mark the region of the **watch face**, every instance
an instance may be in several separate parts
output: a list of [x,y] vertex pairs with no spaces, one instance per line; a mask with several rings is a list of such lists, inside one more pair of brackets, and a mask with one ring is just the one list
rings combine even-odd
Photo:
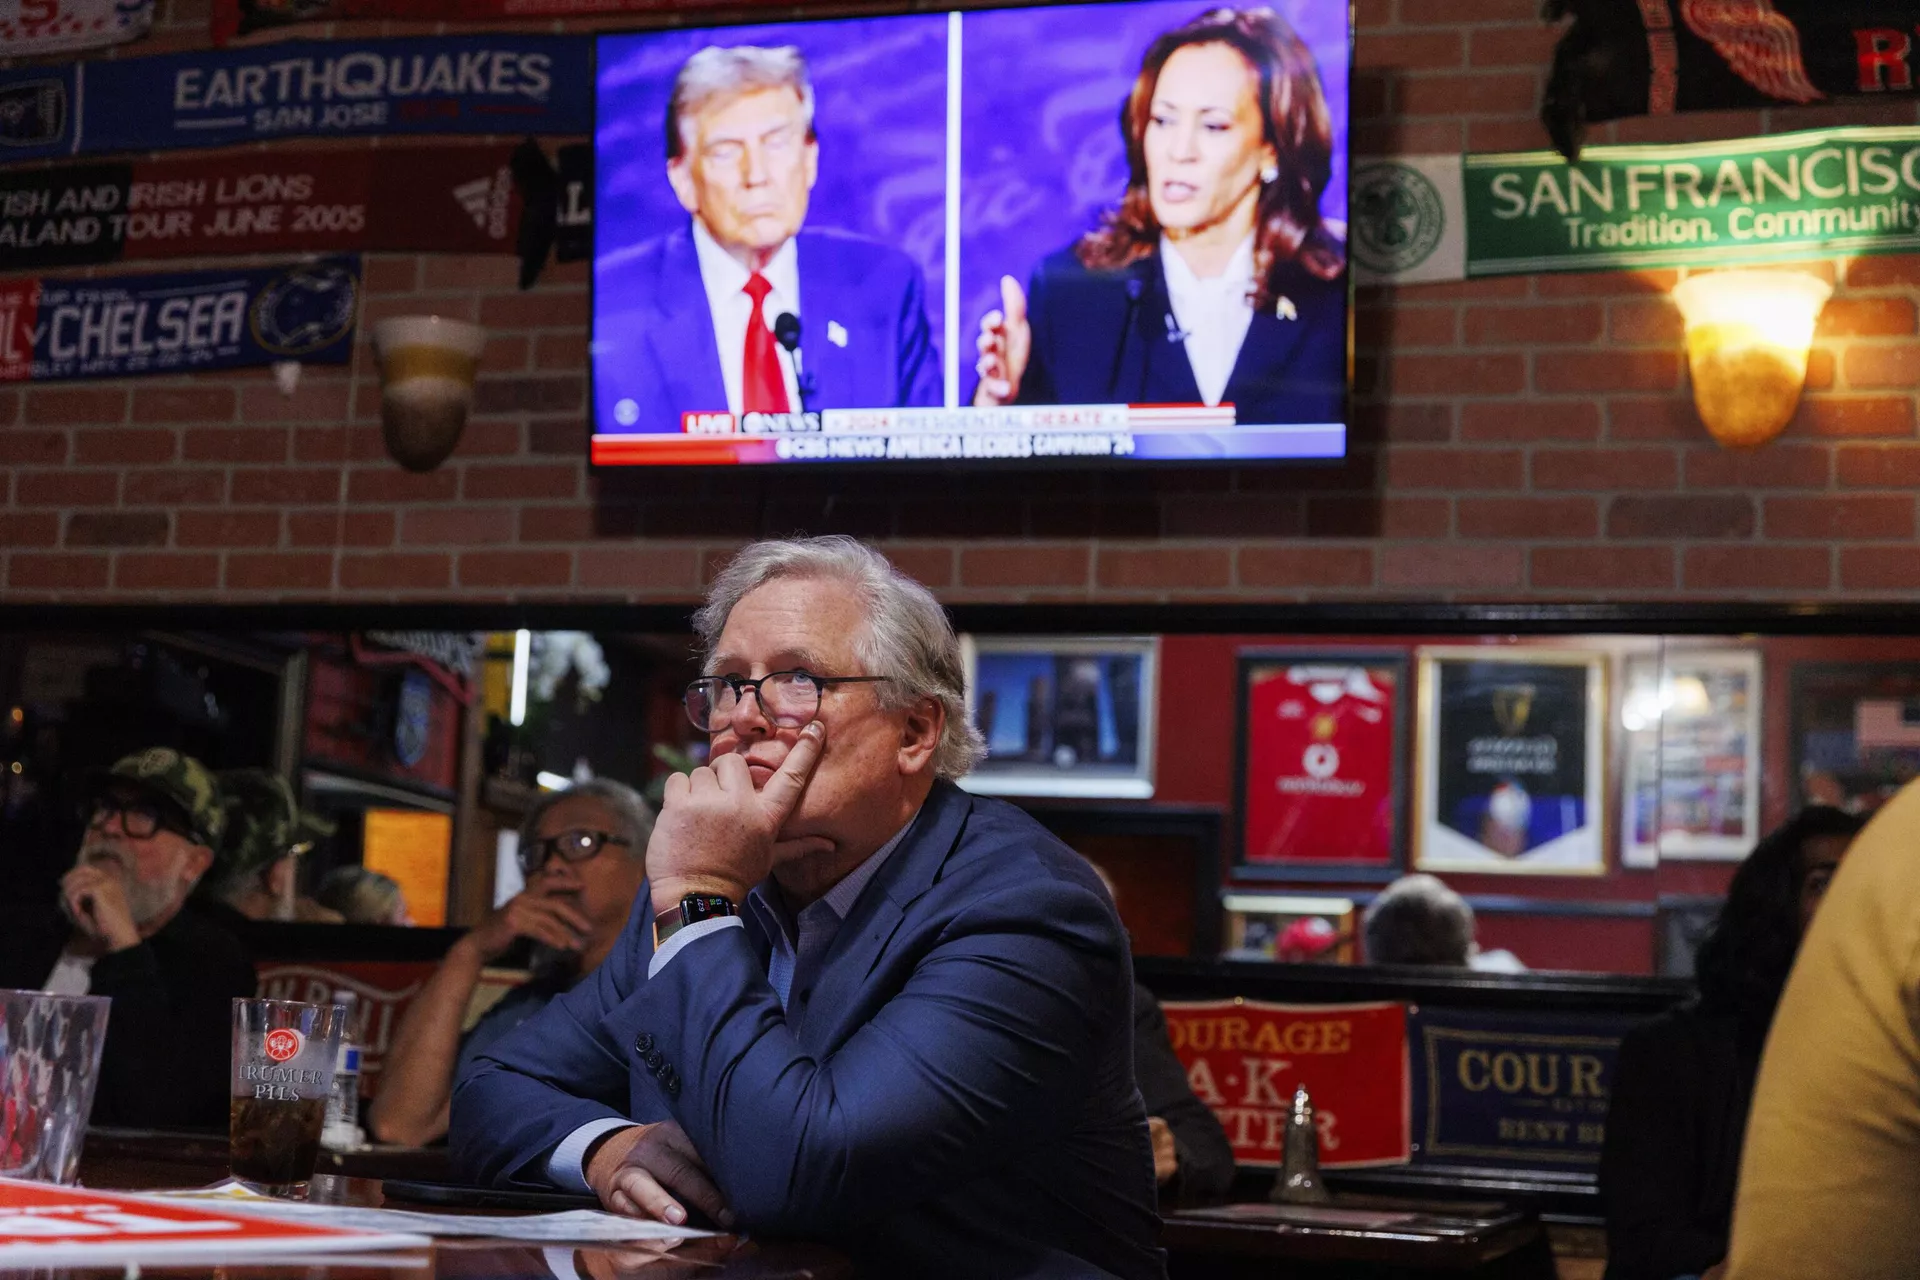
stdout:
[[681,914],[686,924],[703,920],[735,915],[737,911],[736,905],[722,895],[689,894],[681,899]]

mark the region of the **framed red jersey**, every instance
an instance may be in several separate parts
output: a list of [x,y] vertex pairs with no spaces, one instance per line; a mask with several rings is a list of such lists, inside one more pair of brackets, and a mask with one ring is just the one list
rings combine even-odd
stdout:
[[1240,760],[1238,779],[1239,843],[1233,874],[1240,879],[1390,881],[1403,863],[1404,757],[1402,746],[1410,662],[1404,652],[1373,650],[1264,650],[1240,654],[1238,693]]

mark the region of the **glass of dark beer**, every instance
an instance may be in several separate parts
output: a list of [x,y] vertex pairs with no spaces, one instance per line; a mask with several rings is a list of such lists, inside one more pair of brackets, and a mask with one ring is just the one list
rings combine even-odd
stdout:
[[314,1170],[341,1035],[347,1015],[346,1006],[263,999],[235,999],[233,1003],[230,1120],[230,1166],[233,1176],[279,1196],[303,1197]]

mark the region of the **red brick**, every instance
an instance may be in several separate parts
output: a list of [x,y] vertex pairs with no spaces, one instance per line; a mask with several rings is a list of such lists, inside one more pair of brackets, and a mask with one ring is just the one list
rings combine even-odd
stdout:
[[294,460],[303,463],[325,463],[344,465],[350,462],[378,461],[387,457],[380,427],[334,425],[323,427],[298,427],[294,433]]
[[1404,34],[1371,33],[1356,39],[1354,47],[1354,66],[1362,68],[1400,67],[1422,69],[1444,69],[1460,66],[1463,53],[1463,37],[1458,31],[1427,31]]
[[1632,298],[1615,300],[1608,305],[1608,337],[1616,343],[1670,347],[1678,350],[1684,338],[1684,325],[1678,309],[1667,297],[1654,298]]
[[587,368],[588,360],[588,338],[586,334],[549,333],[540,335],[534,346],[534,367],[548,373]]
[[340,568],[341,587],[348,589],[434,589],[447,587],[451,581],[452,557],[444,553],[398,553],[389,551],[375,554],[350,554],[342,557]]
[[1103,587],[1122,590],[1176,590],[1228,586],[1232,576],[1229,551],[1223,547],[1160,547],[1145,549],[1101,549],[1097,564],[1097,583]]
[[1465,311],[1466,342],[1471,346],[1502,345],[1532,346],[1595,343],[1603,332],[1603,311],[1597,302],[1551,305],[1515,306],[1473,306]]
[[1746,590],[1826,590],[1831,584],[1831,556],[1828,548],[1769,545],[1737,548],[1697,547],[1687,550],[1683,567],[1684,585],[1689,589]]
[[1523,118],[1509,119],[1475,119],[1468,124],[1466,149],[1472,152],[1546,150],[1552,143],[1544,127],[1536,118]]
[[386,547],[394,542],[397,521],[393,512],[356,507],[352,510],[326,510],[290,512],[287,518],[289,544],[295,547]]
[[1870,540],[1912,539],[1915,533],[1915,503],[1911,494],[1865,495],[1853,494],[1842,496],[1798,497],[1768,497],[1765,502],[1765,535],[1771,539],[1843,539]]
[[1535,294],[1542,298],[1600,297],[1632,297],[1669,293],[1678,279],[1678,272],[1670,270],[1641,270],[1553,274],[1536,277],[1533,282]]
[[1368,351],[1394,351],[1420,347],[1452,347],[1457,341],[1458,317],[1454,307],[1397,305],[1392,307],[1371,307],[1358,310],[1355,325],[1356,349]]
[[223,470],[180,468],[163,470],[146,469],[130,472],[125,477],[123,499],[130,507],[147,505],[170,507],[218,504],[223,500],[227,486],[227,477]]
[[1157,534],[1171,538],[1267,538],[1297,536],[1305,533],[1305,509],[1303,500],[1282,494],[1186,495],[1165,500],[1159,512],[1158,528],[1141,536]]
[[549,499],[572,498],[578,495],[583,465],[577,462],[572,464],[494,466],[471,465],[466,468],[461,494],[465,499],[477,501],[509,499]]
[[1856,258],[1847,265],[1847,286],[1853,290],[1887,287],[1908,287],[1920,285],[1920,255],[1876,255]]
[[1550,62],[1558,32],[1552,27],[1542,24],[1473,30],[1470,35],[1469,60],[1474,67],[1515,66],[1531,68],[1545,67]]
[[305,375],[292,396],[283,395],[276,386],[269,384],[248,384],[240,389],[240,419],[249,424],[276,422],[337,422],[347,417],[351,406],[352,384],[347,378],[321,377],[310,372]]
[[1829,396],[1809,397],[1802,402],[1796,419],[1814,434],[1834,436],[1911,436],[1914,430],[1913,402],[1910,396]]
[[1027,543],[1015,546],[963,547],[961,551],[961,583],[968,588],[1026,587],[1083,587],[1089,583],[1091,549],[1085,545]]
[[104,553],[39,553],[15,552],[7,557],[8,586],[15,589],[80,590],[104,588],[109,582],[110,557]]
[[1832,299],[1827,303],[1818,319],[1815,332],[1822,338],[1870,336],[1909,335],[1916,331],[1916,313],[1914,303],[1905,297],[1848,297]]
[[1524,22],[1533,26],[1536,12],[1531,6],[1511,0],[1401,0],[1399,16],[1403,26],[1442,26]]
[[1831,349],[1815,346],[1809,353],[1807,373],[1805,380],[1805,389],[1812,391],[1824,390],[1834,385],[1836,364],[1835,354]]
[[1709,439],[1690,398],[1667,394],[1663,396],[1616,396],[1607,398],[1607,436],[1616,441],[1695,443]]
[[354,505],[365,503],[401,503],[447,501],[454,499],[458,491],[459,480],[454,468],[446,467],[427,473],[408,472],[389,463],[385,466],[356,468],[348,476],[348,502]]
[[509,509],[477,507],[413,508],[403,512],[400,541],[409,546],[436,545],[481,545],[513,541],[514,522]]
[[1544,448],[1534,451],[1532,466],[1532,486],[1540,490],[1627,490],[1672,489],[1678,481],[1678,464],[1673,450],[1655,447],[1625,447],[1621,448]]
[[1419,543],[1385,546],[1380,553],[1380,586],[1387,588],[1418,588],[1424,591],[1455,589],[1503,590],[1521,585],[1523,568],[1522,553],[1519,547],[1496,544],[1449,544]]
[[281,539],[281,514],[277,511],[240,511],[232,510],[192,511],[177,512],[174,543],[180,547],[237,547],[263,549],[277,547]]
[[905,545],[897,543],[889,543],[881,547],[897,570],[931,589],[939,590],[952,586],[955,555],[952,547],[945,545]]
[[1513,498],[1462,498],[1457,500],[1455,517],[1459,536],[1465,538],[1507,539],[1526,541],[1546,539],[1589,538],[1599,533],[1598,501],[1589,497]]
[[14,424],[19,416],[23,398],[19,390],[9,389],[0,389],[0,427]]
[[225,586],[232,590],[261,590],[291,593],[322,591],[331,587],[333,576],[333,556],[329,553],[284,552],[262,553],[248,552],[228,554],[225,569]]
[[1911,389],[1920,383],[1920,343],[1909,342],[1894,344],[1876,344],[1856,343],[1847,347],[1844,358],[1844,369],[1849,387],[1876,388],[1881,387]]
[[524,371],[528,366],[534,345],[526,335],[508,335],[490,336],[487,340],[480,359],[480,369],[487,373],[510,373]]
[[1744,496],[1688,494],[1671,496],[1630,495],[1613,498],[1608,508],[1607,535],[1613,538],[1751,538],[1756,526],[1753,502]]
[[[523,451],[523,424],[517,420],[499,421],[470,421],[462,433],[453,455],[455,459],[490,458],[518,455]],[[577,421],[573,426],[576,450],[579,445],[579,427]]]
[[538,292],[505,294],[484,298],[480,307],[480,323],[489,329],[510,330],[547,328],[582,329],[588,324],[588,294],[584,290],[564,292]]
[[569,585],[572,574],[572,558],[570,552],[559,550],[464,551],[459,557],[458,584],[464,587],[563,587]]
[[469,290],[485,292],[505,292],[517,288],[520,263],[515,256],[495,254],[434,254],[421,257],[423,268],[420,286],[429,290]]
[[1355,441],[1390,441],[1396,443],[1426,443],[1447,441],[1452,438],[1454,410],[1452,404],[1413,402],[1398,400],[1386,403],[1376,402],[1356,404],[1353,411],[1352,434]]
[[700,594],[700,558],[696,548],[686,545],[655,544],[584,548],[579,552],[578,586],[588,589],[611,589],[673,594],[691,598]]
[[[420,266],[423,261],[429,264],[442,260],[436,255],[366,255],[363,259],[363,284],[367,293],[380,294],[409,293],[420,287]],[[509,261],[508,265],[517,270],[517,265]]]
[[1678,351],[1637,350],[1543,352],[1534,356],[1534,386],[1537,391],[1552,393],[1670,390],[1678,386],[1683,361]]
[[537,377],[522,374],[505,378],[480,378],[475,387],[474,414],[491,415],[514,413],[556,413],[578,411],[584,407],[586,386],[583,376]]
[[51,466],[65,463],[68,459],[69,441],[67,433],[60,431],[34,430],[10,428],[0,430],[0,463],[8,466],[27,465]]
[[60,516],[55,512],[13,513],[0,511],[0,549],[27,547],[51,547],[59,544]]
[[379,321],[392,317],[431,314],[473,322],[479,320],[480,298],[477,294],[452,292],[420,293],[368,296],[362,304],[361,332],[370,336]]
[[248,425],[240,427],[197,427],[186,429],[183,454],[187,460],[232,463],[283,463],[287,461],[290,437],[289,428]]
[[115,473],[100,471],[22,471],[16,473],[14,505],[25,507],[87,507],[110,506],[115,503],[119,479]]
[[1368,547],[1309,545],[1249,546],[1240,548],[1237,558],[1237,582],[1244,587],[1273,588],[1302,587],[1369,587],[1374,581],[1374,552]]
[[133,392],[132,418],[135,423],[174,422],[225,422],[234,419],[237,400],[235,389],[231,386],[145,387]]
[[1387,384],[1394,396],[1413,397],[1425,395],[1488,396],[1516,394],[1525,387],[1525,357],[1516,354],[1394,355],[1387,362]]
[[124,422],[127,412],[128,396],[124,389],[91,387],[69,388],[30,388],[24,397],[24,422],[32,426],[79,424],[108,424]]
[[1668,547],[1599,545],[1582,547],[1536,548],[1530,552],[1529,583],[1537,590],[1671,590],[1674,584],[1674,552]]
[[529,506],[521,508],[519,514],[518,541],[522,543],[543,542],[584,542],[594,537],[594,509],[585,502],[552,506]]
[[218,554],[164,552],[123,552],[116,559],[112,581],[117,589],[132,591],[202,590],[218,587],[220,566]]
[[74,461],[80,465],[139,465],[170,462],[175,459],[178,446],[175,432],[168,429],[143,430],[121,427],[80,429],[74,433]]
[[1396,105],[1399,113],[1406,116],[1514,115],[1531,112],[1536,106],[1539,90],[1539,75],[1531,72],[1479,72],[1467,74],[1411,75],[1399,81],[1396,87]]
[[1403,302],[1429,304],[1445,301],[1481,301],[1493,299],[1524,299],[1530,296],[1528,279],[1522,277],[1491,277],[1472,280],[1423,283],[1398,287],[1379,285],[1363,287],[1357,291],[1362,309],[1370,305],[1391,306]]
[[1445,497],[1381,497],[1369,494],[1352,494],[1310,499],[1307,505],[1307,534],[1313,538],[1446,538],[1451,527],[1451,502]]
[[1461,440],[1469,442],[1587,441],[1597,439],[1600,433],[1600,408],[1595,401],[1584,399],[1556,401],[1535,400],[1478,402],[1469,401],[1461,404]]
[[1825,489],[1833,470],[1829,448],[1791,443],[1777,443],[1752,451],[1727,450],[1714,446],[1699,447],[1686,451],[1685,486],[1691,490],[1725,488],[1744,489]]
[[1410,446],[1396,446],[1387,450],[1386,481],[1388,489],[1397,492],[1434,489],[1454,491],[1521,488],[1525,482],[1524,453],[1516,449]]
[[64,542],[68,547],[119,547],[164,546],[167,540],[169,521],[165,512],[77,512],[68,518]]
[[318,504],[339,501],[341,472],[330,468],[262,468],[234,470],[231,483],[231,501],[240,505]]
[[1843,590],[1889,590],[1912,591],[1920,588],[1920,557],[1911,545],[1885,547],[1847,547],[1840,550],[1840,585]]

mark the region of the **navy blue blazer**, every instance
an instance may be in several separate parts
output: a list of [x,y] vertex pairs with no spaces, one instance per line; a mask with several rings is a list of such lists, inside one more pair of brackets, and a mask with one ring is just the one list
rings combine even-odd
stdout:
[[839,929],[812,990],[792,993],[803,1016],[793,1028],[767,979],[769,943],[754,918],[694,941],[650,981],[651,933],[644,889],[620,945],[593,976],[522,1024],[455,1086],[449,1141],[457,1168],[483,1183],[543,1187],[548,1155],[576,1127],[607,1117],[680,1121],[746,1230],[831,1239],[851,1251],[864,1274],[924,1277],[1117,1277],[1162,1280],[1151,1151],[1132,1064],[1131,965],[1122,925],[1088,864],[1018,809],[941,782]]
[[[1201,398],[1172,309],[1158,252],[1116,270],[1093,270],[1083,266],[1069,247],[1044,259],[1031,279],[1027,297],[1033,344],[1018,401],[1035,404],[1200,403]],[[1239,425],[1344,422],[1347,369],[1347,281],[1345,273],[1328,282],[1289,262],[1279,271],[1279,294],[1292,304],[1292,318],[1279,314],[1279,303],[1254,314],[1221,399],[1234,405]]]
[[[943,403],[942,374],[925,309],[925,287],[919,267],[904,252],[866,238],[835,230],[801,230],[795,238],[802,311],[801,356],[805,410],[937,406]],[[596,367],[640,407],[638,422],[618,427],[619,431],[680,433],[682,411],[723,412],[728,408],[719,353],[690,225],[647,242],[596,271]]]

